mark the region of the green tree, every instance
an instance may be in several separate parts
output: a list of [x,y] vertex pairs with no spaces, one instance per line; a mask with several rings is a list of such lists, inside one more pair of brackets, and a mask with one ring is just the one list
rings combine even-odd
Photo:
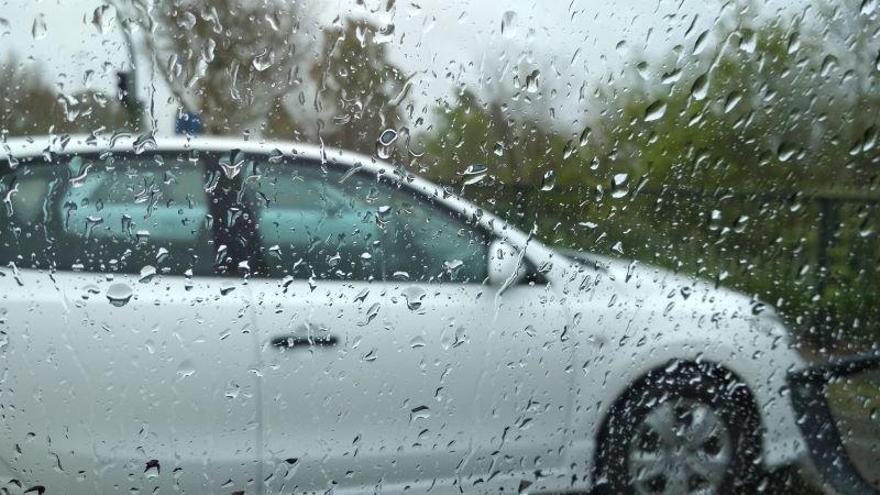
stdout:
[[730,284],[775,303],[791,317],[828,334],[834,328],[864,326],[864,320],[880,321],[880,315],[871,301],[880,293],[877,268],[876,217],[870,202],[877,200],[876,164],[880,156],[876,143],[880,102],[874,69],[864,70],[865,51],[877,51],[864,43],[871,30],[841,13],[819,33],[798,19],[779,19],[769,22],[746,9],[718,23],[714,29],[702,35],[702,54],[658,64],[659,77],[646,81],[634,73],[605,94],[605,118],[597,125],[604,140],[596,154],[608,160],[607,175],[623,171],[647,181],[654,194],[631,198],[625,212],[617,212],[617,225],[610,237],[623,239],[630,254],[700,273],[713,274]]
[[[558,172],[573,164],[573,144],[538,120],[509,110],[500,92],[486,103],[482,103],[473,91],[466,89],[457,94],[453,103],[439,106],[434,110],[434,123],[425,139],[426,145],[427,175],[438,182],[450,184],[471,182],[476,174],[471,172],[484,170],[490,179],[471,192],[472,197],[497,200],[507,190],[518,189],[512,193],[544,189],[553,190]],[[496,185],[487,189],[485,185]]]
[[[877,143],[880,94],[876,87],[876,49],[871,22],[858,15],[858,4],[831,10],[820,31],[798,18],[769,18],[747,3],[724,16],[708,31],[691,33],[683,49],[649,64],[644,54],[633,52],[623,72],[601,82],[587,108],[597,117],[587,129],[554,130],[548,122],[509,107],[501,97],[485,105],[465,89],[451,105],[439,105],[426,149],[437,163],[430,167],[435,179],[455,185],[469,179],[455,175],[472,163],[486,164],[489,175],[499,180],[470,190],[471,197],[491,204],[525,229],[537,222],[539,234],[547,241],[581,249],[631,257],[708,278],[753,294],[781,308],[793,323],[826,336],[841,328],[863,329],[880,322],[880,314],[873,302],[880,294],[876,165],[880,159]],[[548,169],[556,172],[555,188],[539,187]]]
[[[297,83],[299,58],[296,47],[306,41],[298,34],[300,19],[306,15],[298,4],[276,0],[254,2],[245,0],[212,0],[205,2],[192,2],[185,0],[154,0],[147,10],[141,4],[121,5],[116,10],[131,15],[123,24],[135,23],[147,32],[145,43],[154,65],[180,101],[185,110],[200,113],[207,134],[228,134],[257,129],[269,116],[288,122],[284,132],[296,133],[299,129],[284,105],[278,103]],[[275,130],[267,127],[270,134]]]
[[20,64],[17,59],[10,57],[0,64],[0,123],[0,132],[13,136],[22,136],[48,133],[55,122],[53,115],[56,103],[56,95],[50,86],[43,81],[35,71]]
[[51,134],[80,133],[123,128],[134,129],[126,119],[126,114],[116,98],[94,90],[85,90],[69,94],[61,94],[41,78],[39,71],[23,64],[14,56],[10,56],[0,64],[0,135],[15,136],[29,136]]
[[382,40],[383,34],[376,25],[361,19],[345,19],[344,25],[328,28],[323,33],[320,51],[309,72],[311,77],[318,85],[313,104],[318,112],[333,113],[332,121],[327,125],[319,121],[319,135],[328,144],[365,153],[373,153],[379,136],[387,129],[397,130],[406,122],[400,106],[405,96],[406,79],[402,70],[387,59],[386,45]]

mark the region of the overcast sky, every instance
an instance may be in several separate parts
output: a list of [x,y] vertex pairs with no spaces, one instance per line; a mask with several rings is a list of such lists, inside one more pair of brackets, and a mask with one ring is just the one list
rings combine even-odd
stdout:
[[[679,45],[692,45],[695,37],[713,25],[725,3],[714,0],[621,0],[617,1],[571,0],[398,0],[390,12],[383,11],[387,0],[375,1],[334,0],[314,3],[319,14],[302,28],[307,30],[329,24],[337,16],[369,16],[383,24],[394,23],[394,34],[389,43],[391,58],[414,77],[411,95],[417,111],[431,107],[438,98],[448,98],[457,83],[496,92],[494,85],[513,88],[513,74],[540,70],[539,91],[530,97],[543,100],[542,107],[550,107],[569,125],[583,118],[583,105],[576,99],[584,82],[592,87],[604,79],[615,78],[632,54],[645,51],[649,61]],[[96,0],[0,0],[0,61],[13,53],[20,59],[42,71],[46,80],[60,86],[65,91],[76,91],[86,86],[111,93],[115,91],[114,73],[124,67],[129,55],[111,12],[98,27],[93,22],[93,13],[103,2]],[[159,83],[155,99],[160,133],[172,131],[175,106],[167,103],[171,95]],[[509,67],[498,82],[487,80],[504,67]],[[769,13],[781,8],[769,4],[763,8]]]

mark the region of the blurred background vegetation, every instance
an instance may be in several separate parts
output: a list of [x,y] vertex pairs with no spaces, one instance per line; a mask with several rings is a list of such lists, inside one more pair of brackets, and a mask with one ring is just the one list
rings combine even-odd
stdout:
[[[876,211],[880,193],[880,91],[877,85],[880,57],[868,42],[880,27],[864,12],[866,2],[810,3],[824,22],[807,24],[796,15],[762,15],[754,2],[724,3],[712,30],[687,33],[688,44],[677,45],[658,60],[621,41],[618,47],[629,58],[622,71],[576,87],[584,118],[561,123],[539,89],[553,72],[513,68],[511,77],[486,77],[479,88],[456,83],[454,94],[429,109],[414,109],[409,97],[412,77],[388,58],[388,41],[394,29],[360,18],[337,18],[317,35],[301,33],[298,22],[310,12],[300,4],[215,0],[199,3],[158,0],[159,8],[148,13],[138,5],[109,4],[126,30],[138,27],[149,33],[145,45],[157,73],[171,88],[181,112],[199,114],[205,133],[314,142],[380,156],[446,185],[550,243],[660,265],[740,290],[778,308],[811,351],[847,352],[873,347],[880,339],[880,220]],[[72,93],[51,84],[12,53],[0,61],[0,134],[5,136],[126,131],[149,134],[153,114],[143,101],[91,91]],[[376,149],[377,138],[389,128],[398,136],[392,149]]]

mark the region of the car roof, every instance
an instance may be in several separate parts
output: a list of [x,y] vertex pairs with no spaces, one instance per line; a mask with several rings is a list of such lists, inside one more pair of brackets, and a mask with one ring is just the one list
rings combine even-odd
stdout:
[[294,142],[240,139],[232,137],[202,136],[147,137],[124,133],[115,133],[111,135],[69,135],[39,136],[8,138],[0,143],[0,162],[9,159],[22,159],[49,154],[62,155],[111,152],[164,152],[193,150],[223,152],[235,149],[245,153],[279,153],[284,156],[306,159],[322,163],[330,163],[345,167],[356,167],[370,174],[397,177],[404,186],[470,218],[476,217],[481,225],[489,231],[517,246],[536,245],[548,256],[548,249],[539,242],[490,212],[485,212],[474,204],[423,178],[409,173],[402,179],[394,172],[399,169],[388,162],[363,154],[330,147]]

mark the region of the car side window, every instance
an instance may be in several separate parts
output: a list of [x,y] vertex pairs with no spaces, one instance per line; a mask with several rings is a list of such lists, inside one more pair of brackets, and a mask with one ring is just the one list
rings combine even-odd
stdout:
[[258,200],[259,235],[269,276],[345,280],[391,280],[481,282],[486,278],[488,254],[486,237],[479,229],[468,224],[449,211],[436,206],[385,180],[380,180],[368,173],[348,173],[342,168],[314,163],[299,159],[285,159],[276,163],[264,163],[258,166],[259,173],[247,181]]
[[22,268],[50,268],[115,273],[158,273],[181,275],[190,271],[194,274],[212,273],[214,247],[206,220],[208,212],[204,169],[200,163],[182,156],[158,155],[73,155],[48,164],[35,161],[3,175],[3,188],[7,199],[2,228],[6,231],[0,246],[0,257],[4,264],[13,263]]
[[446,209],[432,204],[429,199],[412,194],[404,190],[395,190],[392,185],[382,184],[386,187],[392,188],[388,203],[380,214],[381,221],[385,223],[387,232],[386,255],[392,277],[424,281],[447,281],[481,283],[486,279],[488,272],[488,237],[478,228],[467,223],[461,217]]
[[256,214],[264,264],[269,275],[275,277],[292,276],[298,278],[368,280],[382,279],[380,230],[373,220],[373,207],[369,202],[357,197],[348,197],[336,186],[339,176],[315,166],[301,166],[299,161],[284,161],[280,163],[265,163],[257,165],[257,173],[248,178],[246,185],[256,198]]

